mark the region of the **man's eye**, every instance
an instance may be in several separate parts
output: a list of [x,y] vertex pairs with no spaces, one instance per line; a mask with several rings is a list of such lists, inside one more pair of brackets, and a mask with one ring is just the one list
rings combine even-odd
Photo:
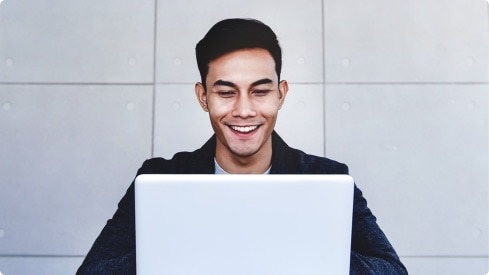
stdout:
[[268,94],[271,90],[255,90],[254,89],[253,94],[260,96],[263,96]]
[[219,91],[218,94],[219,96],[224,97],[232,97],[235,93],[232,91]]

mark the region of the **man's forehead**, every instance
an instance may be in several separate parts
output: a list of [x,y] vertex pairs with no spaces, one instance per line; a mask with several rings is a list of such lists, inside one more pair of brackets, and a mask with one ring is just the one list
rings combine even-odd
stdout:
[[211,60],[208,64],[208,69],[214,68],[216,64],[222,65],[222,63],[237,62],[246,62],[244,61],[253,62],[259,64],[267,65],[271,65],[275,68],[275,61],[269,51],[265,49],[259,48],[253,48],[251,49],[242,49],[233,51],[222,55]]

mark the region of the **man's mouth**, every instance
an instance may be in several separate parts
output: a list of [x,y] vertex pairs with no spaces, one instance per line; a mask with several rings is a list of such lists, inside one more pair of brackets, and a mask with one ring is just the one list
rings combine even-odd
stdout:
[[235,131],[239,132],[240,133],[249,133],[255,130],[260,127],[258,125],[248,126],[239,126],[231,125],[230,127]]

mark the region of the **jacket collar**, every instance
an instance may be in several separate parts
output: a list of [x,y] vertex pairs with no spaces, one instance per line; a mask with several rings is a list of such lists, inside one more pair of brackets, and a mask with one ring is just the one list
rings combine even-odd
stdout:
[[293,155],[294,150],[286,144],[284,140],[274,131],[272,134],[272,167],[270,173],[273,174],[299,174],[300,172],[299,168],[295,161],[294,154]]

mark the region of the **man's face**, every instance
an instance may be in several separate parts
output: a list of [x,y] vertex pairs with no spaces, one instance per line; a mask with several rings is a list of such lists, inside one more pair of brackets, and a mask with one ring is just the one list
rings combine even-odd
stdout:
[[211,124],[217,137],[216,154],[224,154],[226,158],[237,158],[242,160],[255,155],[271,153],[271,135],[276,122],[278,111],[282,106],[288,89],[287,82],[283,81],[278,84],[278,77],[275,68],[275,62],[267,50],[257,48],[234,51],[216,59],[210,62],[205,89],[201,83],[196,84],[196,94],[203,109],[209,113]]

